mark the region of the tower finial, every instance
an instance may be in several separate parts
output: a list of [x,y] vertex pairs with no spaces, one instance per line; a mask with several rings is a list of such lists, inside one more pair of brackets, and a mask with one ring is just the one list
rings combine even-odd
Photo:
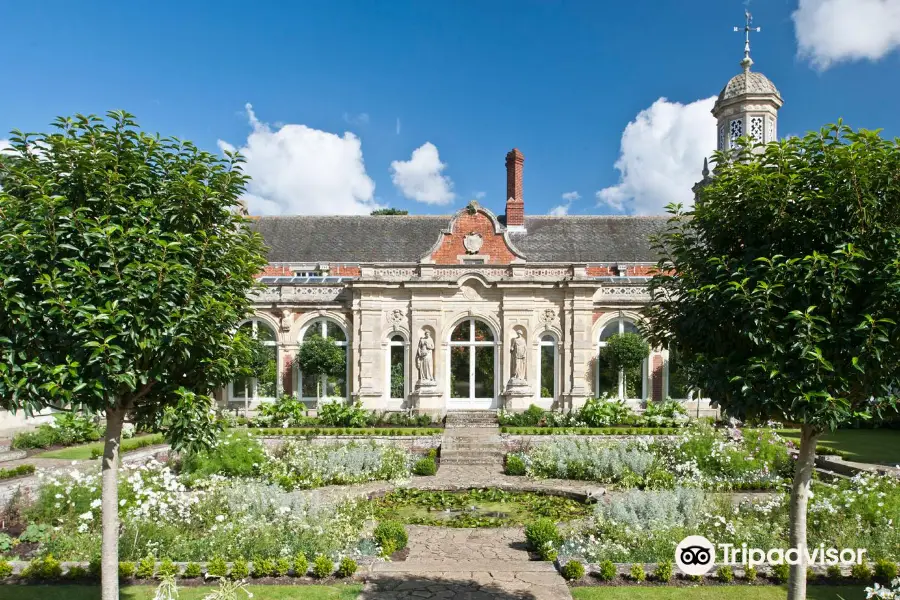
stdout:
[[[752,27],[752,14],[747,10],[745,10],[746,23],[744,28],[745,36],[745,40],[744,57],[740,63],[745,72],[749,71],[753,63],[753,61],[750,55],[750,31],[758,32],[757,33],[761,31],[761,27]],[[742,29],[739,27],[734,27],[734,32],[738,32]]]
[[703,167],[702,172],[703,179],[706,180],[709,176],[710,172],[708,162],[708,158],[704,157]]

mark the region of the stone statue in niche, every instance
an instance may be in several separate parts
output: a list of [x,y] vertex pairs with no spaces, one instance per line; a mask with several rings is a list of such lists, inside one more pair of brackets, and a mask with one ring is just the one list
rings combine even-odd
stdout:
[[433,385],[434,381],[433,368],[433,360],[434,342],[430,335],[429,331],[425,330],[422,337],[419,339],[416,356],[416,365],[418,372],[418,383],[426,385]]
[[512,338],[510,351],[511,355],[511,382],[526,382],[526,376],[527,344],[520,331],[516,331],[516,337]]
[[284,308],[281,313],[280,324],[281,330],[285,332],[289,331],[291,327],[293,320],[293,313],[289,308]]

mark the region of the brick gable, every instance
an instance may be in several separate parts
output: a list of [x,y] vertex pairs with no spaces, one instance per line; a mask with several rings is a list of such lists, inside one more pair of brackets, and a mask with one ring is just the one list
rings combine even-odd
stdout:
[[451,228],[449,234],[445,231],[441,233],[441,237],[436,247],[426,259],[436,264],[447,265],[463,264],[461,257],[470,256],[464,245],[464,238],[471,233],[475,233],[481,236],[483,243],[476,256],[489,256],[485,264],[498,264],[507,265],[521,259],[507,241],[502,231],[498,234],[495,218],[480,207],[473,212],[468,208],[461,211],[451,222]]

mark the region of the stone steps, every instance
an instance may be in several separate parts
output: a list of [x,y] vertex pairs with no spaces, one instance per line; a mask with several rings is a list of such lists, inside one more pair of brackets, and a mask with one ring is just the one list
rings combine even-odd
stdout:
[[501,464],[503,459],[503,453],[494,451],[462,452],[451,452],[441,452],[440,463],[443,465],[494,465]]
[[439,573],[498,572],[523,572],[556,573],[553,562],[520,560],[514,561],[490,560],[468,561],[424,560],[408,560],[397,562],[377,562],[372,565],[372,573],[426,573],[430,574]]
[[0,449],[0,463],[9,462],[9,461],[18,460],[26,457],[27,453],[23,450],[10,450],[8,449],[4,450]]
[[497,415],[495,411],[457,411],[447,413],[445,423],[445,427],[451,429],[493,427],[498,427]]

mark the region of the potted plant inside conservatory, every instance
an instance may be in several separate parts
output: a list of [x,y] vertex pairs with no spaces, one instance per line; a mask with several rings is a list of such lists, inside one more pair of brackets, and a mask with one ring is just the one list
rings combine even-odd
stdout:
[[316,334],[306,339],[300,347],[297,358],[297,363],[304,377],[315,377],[317,405],[324,398],[329,398],[327,386],[323,386],[323,380],[342,377],[346,371],[346,358],[344,349],[338,346],[332,338],[324,338]]
[[606,344],[601,350],[601,357],[613,373],[621,373],[622,383],[620,395],[624,398],[639,396],[641,391],[637,388],[629,392],[629,385],[640,384],[643,362],[650,354],[649,344],[638,334],[628,332],[613,335],[608,339]]

